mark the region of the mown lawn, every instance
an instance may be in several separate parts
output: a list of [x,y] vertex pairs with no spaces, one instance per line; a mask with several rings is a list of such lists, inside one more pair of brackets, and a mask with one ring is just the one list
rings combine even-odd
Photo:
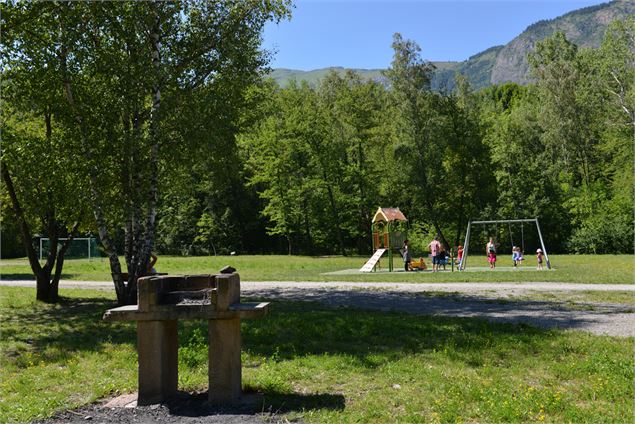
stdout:
[[[554,270],[535,271],[534,259],[530,257],[520,271],[506,270],[467,272],[443,272],[439,273],[419,272],[372,273],[368,274],[324,274],[349,269],[359,269],[368,258],[364,257],[319,257],[268,255],[259,256],[229,256],[183,257],[161,256],[156,266],[158,271],[173,274],[215,273],[227,264],[237,269],[244,281],[358,281],[407,282],[529,282],[533,281],[550,282],[613,283],[635,284],[635,257],[631,255],[554,255],[550,257]],[[104,259],[92,260],[66,260],[64,266],[63,278],[73,280],[110,281],[110,273],[108,261]],[[3,279],[33,279],[28,263],[24,258],[15,260],[2,260],[0,270]],[[486,261],[484,256],[470,256],[470,266],[485,267]],[[499,258],[499,267],[511,267],[511,258],[502,254]],[[401,269],[401,263],[396,260],[396,268]],[[382,266],[387,266],[387,260],[383,260]]]
[[[278,411],[288,418],[313,422],[631,422],[635,360],[632,355],[634,339],[594,336],[586,333],[536,329],[525,325],[493,324],[477,319],[409,316],[404,314],[327,308],[309,303],[275,302],[266,319],[243,322],[243,388],[263,393],[265,403],[257,409]],[[136,390],[135,324],[103,323],[100,315],[114,304],[114,293],[85,290],[61,290],[65,300],[60,306],[36,303],[34,289],[4,287],[0,289],[0,320],[2,324],[0,382],[0,422],[28,421],[121,393]],[[207,359],[204,324],[200,322],[180,323],[180,389],[204,390],[207,383]]]

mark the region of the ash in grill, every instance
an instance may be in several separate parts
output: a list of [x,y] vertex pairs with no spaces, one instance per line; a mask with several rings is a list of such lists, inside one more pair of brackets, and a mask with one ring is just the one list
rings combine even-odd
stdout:
[[164,303],[168,304],[185,305],[211,305],[211,294],[213,289],[202,289],[204,290],[184,291],[175,291],[169,292],[165,294],[165,299]]

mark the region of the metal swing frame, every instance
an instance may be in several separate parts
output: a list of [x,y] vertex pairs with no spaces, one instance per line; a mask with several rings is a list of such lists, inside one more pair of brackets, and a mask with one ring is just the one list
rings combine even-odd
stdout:
[[469,221],[467,228],[464,245],[464,253],[460,265],[460,269],[465,271],[469,252],[469,241],[471,233],[471,225],[482,224],[486,225],[489,224],[510,223],[535,223],[538,233],[541,245],[541,248],[544,254],[548,270],[551,269],[551,265],[543,239],[537,217],[532,219],[518,219],[498,220],[476,221]]

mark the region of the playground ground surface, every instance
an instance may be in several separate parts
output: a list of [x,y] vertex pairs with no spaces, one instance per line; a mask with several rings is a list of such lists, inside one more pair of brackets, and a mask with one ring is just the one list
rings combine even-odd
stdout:
[[[557,268],[539,270],[533,267],[529,267],[497,266],[496,268],[492,269],[487,266],[480,266],[470,267],[464,270],[459,271],[456,265],[453,270],[451,265],[446,265],[445,269],[441,268],[438,272],[442,273],[453,272],[464,272],[468,273],[473,272],[536,272],[555,271]],[[366,275],[369,273],[362,273],[358,268],[350,268],[352,269],[347,269],[324,273],[324,275]],[[405,269],[395,269],[391,271],[387,268],[380,268],[371,272],[374,274],[390,274],[391,272],[395,273],[406,273]],[[427,268],[429,269],[409,271],[407,272],[422,273],[432,273],[431,267]]]
[[[443,272],[381,272],[361,273],[357,271],[369,257],[353,256],[316,257],[277,255],[239,255],[234,256],[179,257],[175,256],[160,256],[156,267],[158,271],[173,274],[188,274],[215,273],[227,264],[237,269],[243,280],[254,281],[332,281],[433,283],[438,282],[560,282],[606,284],[635,284],[635,257],[631,255],[549,255],[554,270],[535,271],[534,257],[528,257],[519,271],[511,268],[511,256],[500,254],[497,269],[490,272],[485,256],[470,255],[469,268],[463,272],[447,270]],[[111,281],[108,261],[104,258],[89,261],[85,259],[69,259],[65,261],[62,280]],[[0,277],[7,280],[32,280],[33,276],[26,259],[3,259],[0,263]],[[395,270],[401,270],[403,265],[401,261],[395,259]],[[382,259],[381,268],[387,268],[387,259]]]
[[[106,323],[100,319],[104,311],[114,305],[113,290],[62,289],[63,303],[55,305],[36,303],[34,288],[0,286],[0,318],[3,323],[3,336],[0,340],[0,422],[24,422],[53,417],[56,422],[96,420],[100,422],[153,421],[198,423],[203,422],[450,422],[631,422],[635,360],[632,355],[634,337],[598,336],[585,331],[548,329],[516,323],[493,322],[478,318],[461,318],[394,311],[395,294],[374,290],[374,299],[386,305],[386,310],[362,310],[335,303],[327,307],[320,303],[277,300],[266,318],[242,323],[244,391],[259,394],[253,406],[239,409],[213,409],[199,403],[207,383],[207,351],[204,322],[191,321],[179,322],[179,388],[190,393],[188,408],[177,405],[111,409],[100,406],[109,399],[136,390],[135,323]],[[401,301],[427,300],[428,294],[422,293]],[[450,298],[445,300],[459,307],[468,303]],[[337,294],[343,302],[350,292]],[[331,292],[320,294],[335,298]]]

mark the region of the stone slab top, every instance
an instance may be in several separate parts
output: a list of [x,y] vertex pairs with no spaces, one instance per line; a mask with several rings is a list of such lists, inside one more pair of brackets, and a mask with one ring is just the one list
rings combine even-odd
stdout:
[[199,319],[216,320],[240,318],[243,319],[257,319],[263,317],[268,311],[269,302],[248,302],[246,303],[238,303],[230,305],[227,310],[218,310],[216,306],[208,304],[161,305],[161,309],[156,309],[149,311],[140,311],[137,305],[129,305],[107,310],[102,318],[107,321],[154,321],[183,319],[190,320]]

